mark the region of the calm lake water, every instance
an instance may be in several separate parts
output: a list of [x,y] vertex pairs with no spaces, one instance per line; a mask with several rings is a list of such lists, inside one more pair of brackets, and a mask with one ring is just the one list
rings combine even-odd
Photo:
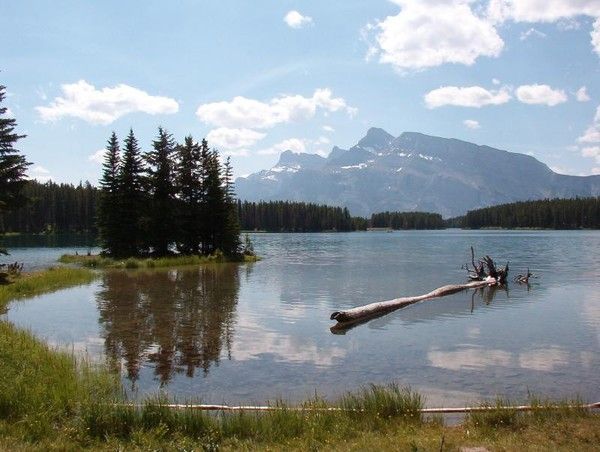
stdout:
[[[124,384],[134,397],[162,390],[179,399],[193,399],[213,403],[259,403],[279,397],[294,401],[319,393],[330,398],[368,383],[398,382],[425,393],[428,405],[459,405],[499,395],[515,400],[525,398],[528,392],[554,397],[580,396],[589,401],[600,401],[600,232],[574,231],[446,231],[381,233],[313,234],[258,234],[251,236],[262,261],[246,265],[220,265],[186,270],[107,272],[94,283],[12,304],[2,318],[29,329],[52,344],[67,347],[108,362],[123,373]],[[539,277],[528,287],[510,283],[508,290],[471,291],[414,305],[339,334],[331,334],[329,316],[332,311],[401,296],[421,294],[444,284],[466,281],[463,263],[470,261],[470,245],[480,254],[488,253],[499,262],[511,261],[511,277],[529,267]],[[13,248],[13,259],[33,256],[37,266],[51,264],[49,248],[30,249],[25,253]]]

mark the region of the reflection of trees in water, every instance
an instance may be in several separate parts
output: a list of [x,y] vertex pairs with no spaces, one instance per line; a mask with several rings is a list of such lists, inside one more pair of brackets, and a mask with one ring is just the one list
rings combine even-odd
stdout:
[[139,377],[140,368],[145,362],[152,363],[162,384],[167,384],[175,372],[185,372],[188,377],[194,376],[196,368],[201,368],[206,375],[213,363],[218,365],[223,348],[230,354],[239,288],[239,269],[237,265],[220,264],[192,270],[179,270],[144,272],[115,271],[106,273],[98,297],[100,320],[104,332],[106,354],[115,367],[124,362],[128,378],[134,383]]

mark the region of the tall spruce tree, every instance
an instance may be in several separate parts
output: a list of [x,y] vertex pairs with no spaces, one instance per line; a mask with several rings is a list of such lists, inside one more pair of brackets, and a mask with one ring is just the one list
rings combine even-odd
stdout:
[[178,199],[176,211],[177,233],[177,249],[184,254],[196,254],[200,252],[200,245],[202,234],[202,217],[201,206],[202,192],[200,147],[194,141],[192,136],[186,136],[182,145],[177,146],[177,162],[175,182]]
[[[15,133],[16,124],[16,120],[5,116],[8,109],[1,105],[6,96],[5,91],[6,87],[0,84],[0,215],[19,207],[24,203],[23,189],[26,182],[26,172],[27,168],[30,164],[14,147],[18,140],[26,136]],[[5,249],[0,248],[0,254],[7,254]]]
[[113,255],[119,254],[123,244],[119,242],[120,234],[121,222],[120,185],[119,181],[120,173],[120,149],[117,134],[113,132],[107,144],[103,166],[103,172],[100,181],[100,196],[98,210],[97,222],[101,245],[104,252]]
[[175,151],[175,142],[171,134],[159,126],[157,138],[153,142],[153,150],[147,154],[148,168],[148,185],[151,197],[151,205],[149,225],[149,236],[151,248],[156,256],[164,256],[168,254],[170,244],[176,241],[174,216],[175,202],[174,167],[172,158]]
[[203,180],[204,210],[206,212],[205,219],[211,219],[205,223],[204,235],[205,254],[213,253],[218,249],[223,251],[223,233],[225,226],[227,215],[225,197],[225,193],[222,185],[221,168],[217,152],[209,149],[207,141],[203,139],[202,144],[202,152],[205,157],[203,161],[204,176]]
[[211,222],[213,221],[212,214],[208,209],[207,194],[207,182],[208,170],[210,163],[211,154],[206,140],[204,139],[199,147],[199,155],[200,159],[199,164],[199,170],[198,175],[201,189],[200,192],[200,223],[199,228],[201,252],[203,254],[208,254],[210,251],[210,234]]
[[237,204],[233,179],[233,171],[230,158],[228,155],[223,166],[223,176],[222,185],[224,193],[225,209],[225,221],[223,229],[222,242],[222,248],[224,253],[230,255],[234,255],[238,254],[241,243],[240,238],[240,228]]
[[145,185],[145,170],[139,145],[131,128],[128,135],[124,141],[124,149],[118,179],[118,187],[120,211],[120,219],[119,248],[115,254],[122,257],[136,256],[142,253],[147,244],[145,232],[146,218],[145,202],[146,198]]

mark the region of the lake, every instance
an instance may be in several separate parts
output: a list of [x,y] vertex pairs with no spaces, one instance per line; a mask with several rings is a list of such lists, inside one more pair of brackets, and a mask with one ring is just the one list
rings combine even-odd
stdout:
[[[255,249],[264,259],[256,264],[223,264],[196,268],[149,271],[108,271],[93,283],[13,303],[1,318],[28,329],[51,344],[84,353],[119,370],[129,394],[136,398],[162,391],[181,400],[192,399],[210,403],[260,403],[280,397],[293,402],[318,393],[331,398],[365,384],[395,382],[422,391],[429,406],[455,406],[497,396],[520,400],[531,393],[558,398],[578,395],[592,403],[600,399],[600,231],[470,231],[448,230],[327,234],[252,234]],[[478,254],[489,254],[500,264],[510,260],[510,278],[529,267],[539,277],[529,286],[510,283],[506,289],[470,291],[413,305],[339,334],[331,334],[330,312],[395,297],[421,294],[445,284],[466,282],[466,272],[460,267],[470,260],[471,244]],[[61,253],[87,249],[76,243],[57,247],[12,248],[11,260],[21,260],[31,267],[50,265]]]

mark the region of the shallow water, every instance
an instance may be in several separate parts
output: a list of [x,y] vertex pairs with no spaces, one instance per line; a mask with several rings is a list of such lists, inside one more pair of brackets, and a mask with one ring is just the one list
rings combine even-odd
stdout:
[[[313,395],[315,391],[330,398],[364,384],[395,381],[424,392],[429,405],[458,405],[500,395],[515,400],[525,398],[528,392],[555,397],[581,396],[590,401],[600,400],[600,233],[591,231],[462,231],[451,230],[384,233],[314,234],[253,234],[254,247],[264,259],[258,263],[243,265],[224,264],[193,269],[107,272],[94,283],[12,304],[5,318],[56,345],[69,347],[98,359],[106,359],[122,372],[126,388],[136,397],[162,390],[180,399],[193,398],[207,402],[252,403],[281,397],[293,401]],[[424,293],[436,287],[466,280],[461,265],[470,260],[470,245],[480,253],[490,253],[499,263],[510,259],[512,275],[529,268],[540,277],[529,287],[510,284],[507,290],[467,292],[414,305],[339,334],[331,334],[330,312],[379,300]]]
[[96,247],[96,240],[94,236],[90,234],[68,234],[46,235],[34,235],[25,234],[1,237],[2,247],[8,248],[10,255],[6,257],[2,257],[2,262],[20,262],[24,263],[24,270],[28,271],[41,269],[52,265],[56,265],[56,261],[64,254],[76,254],[97,253],[101,250]]

